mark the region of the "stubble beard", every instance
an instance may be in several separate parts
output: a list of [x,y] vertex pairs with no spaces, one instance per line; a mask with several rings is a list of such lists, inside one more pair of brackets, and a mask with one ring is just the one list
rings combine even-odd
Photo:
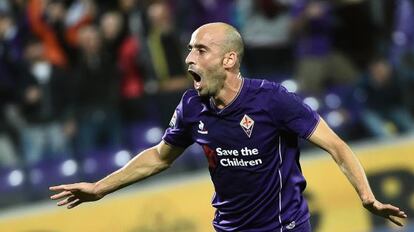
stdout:
[[205,89],[202,89],[202,91],[198,93],[200,97],[214,98],[218,95],[221,89],[223,88],[225,79],[225,72],[221,70],[219,65],[218,65],[214,67],[213,66],[210,70],[206,71],[210,73],[209,77],[205,76],[207,85]]

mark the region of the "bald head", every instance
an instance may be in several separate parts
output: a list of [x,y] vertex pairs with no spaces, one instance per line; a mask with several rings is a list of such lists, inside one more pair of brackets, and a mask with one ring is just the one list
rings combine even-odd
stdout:
[[236,52],[238,59],[237,67],[239,67],[243,56],[244,50],[244,44],[241,36],[237,29],[230,25],[225,23],[219,22],[211,23],[203,25],[196,30],[199,31],[204,31],[214,36],[217,41],[217,45],[220,46],[224,53],[231,52]]

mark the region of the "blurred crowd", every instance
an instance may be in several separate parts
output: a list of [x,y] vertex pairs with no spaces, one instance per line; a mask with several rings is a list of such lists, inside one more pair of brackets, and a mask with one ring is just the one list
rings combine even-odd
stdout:
[[186,46],[193,30],[205,23],[218,21],[230,23],[239,29],[245,41],[245,54],[242,67],[242,75],[252,78],[265,78],[281,82],[286,88],[301,95],[306,103],[319,112],[340,135],[348,140],[372,137],[382,139],[414,131],[414,1],[410,0],[330,0],[166,0],[162,1],[148,0],[2,0],[0,7],[0,166],[9,167],[29,166],[53,157],[71,157],[81,161],[84,154],[98,148],[107,147],[113,149],[132,149],[130,127],[149,122],[155,122],[165,128],[184,90],[192,86],[192,80],[187,75],[184,59],[187,51]]

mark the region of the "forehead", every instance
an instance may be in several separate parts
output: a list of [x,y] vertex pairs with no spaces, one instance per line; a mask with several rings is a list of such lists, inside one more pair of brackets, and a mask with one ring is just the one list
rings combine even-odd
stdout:
[[223,36],[221,32],[212,30],[210,29],[200,28],[193,32],[189,45],[191,46],[200,45],[202,45],[208,47],[216,47],[217,45],[219,48],[223,40]]

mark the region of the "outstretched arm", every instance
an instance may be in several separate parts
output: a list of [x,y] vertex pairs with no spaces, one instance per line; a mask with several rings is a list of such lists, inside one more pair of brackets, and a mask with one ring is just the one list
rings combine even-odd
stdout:
[[67,205],[68,210],[84,202],[99,200],[106,195],[122,188],[156,174],[168,168],[173,162],[185,149],[173,146],[161,141],[159,144],[142,152],[136,156],[123,167],[95,183],[86,183],[84,182],[50,187],[51,190],[60,192],[51,196],[51,200],[64,199],[58,202],[58,206]]
[[363,168],[361,164],[348,145],[333,132],[321,117],[320,121],[312,135],[310,136],[309,140],[313,143],[325,150],[331,155],[342,171],[346,176],[357,192],[361,200],[364,207],[372,213],[388,219],[399,226],[404,225],[396,218],[407,218],[406,214],[398,208],[389,204],[382,204],[381,202],[377,201],[370,187]]

